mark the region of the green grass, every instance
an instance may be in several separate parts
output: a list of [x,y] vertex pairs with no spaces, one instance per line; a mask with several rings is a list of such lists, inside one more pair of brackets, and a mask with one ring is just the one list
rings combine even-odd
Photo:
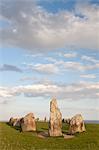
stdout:
[[[37,150],[35,149],[42,150],[99,150],[99,125],[97,124],[87,124],[86,126],[87,132],[79,134],[76,134],[74,138],[72,139],[65,139],[62,137],[49,137],[45,139],[40,139],[42,138],[37,137],[35,132],[28,132],[22,133],[17,127],[16,129],[10,126],[5,123],[0,123],[0,150]],[[48,131],[48,123],[40,122],[38,122],[37,125],[37,130],[38,132],[43,131]],[[63,132],[67,132],[68,128],[69,127],[64,124],[63,125]]]

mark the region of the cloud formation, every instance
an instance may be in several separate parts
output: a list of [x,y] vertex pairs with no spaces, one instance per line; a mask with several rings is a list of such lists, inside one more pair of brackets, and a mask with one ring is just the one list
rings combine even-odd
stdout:
[[42,98],[51,97],[56,97],[60,99],[69,100],[74,100],[72,101],[79,100],[86,100],[84,99],[98,100],[99,98],[99,83],[88,82],[84,82],[76,84],[72,84],[68,85],[64,84],[65,85],[61,84],[47,83],[42,82],[44,83],[37,83],[32,85],[28,85],[13,87],[12,88],[6,87],[0,87],[0,97],[3,98],[10,98],[14,96],[17,96],[23,93],[25,97],[44,97]]
[[99,63],[99,60],[95,59],[94,57],[90,57],[90,56],[83,55],[81,58],[82,60],[94,63]]
[[54,64],[35,64],[37,65],[32,66],[34,65],[30,65],[28,66],[30,70],[36,71],[40,73],[50,74],[54,74],[59,72],[59,71],[58,67]]
[[5,65],[0,65],[0,71],[11,71],[18,72],[22,72],[22,70],[16,66],[12,65],[4,64]]
[[71,12],[66,10],[62,10],[54,14],[55,13],[48,12],[43,8],[39,5],[36,4],[36,2],[26,0],[22,1],[12,0],[14,1],[11,0],[7,1],[3,1],[1,2],[2,10],[1,12],[2,20],[5,20],[9,25],[5,28],[0,29],[1,38],[1,42],[9,45],[19,47],[30,50],[34,52],[38,50],[39,51],[46,51],[49,49],[60,48],[65,47],[77,49],[81,48],[83,49],[87,49],[98,50],[99,48],[99,41],[98,43],[99,35],[97,33],[99,29],[99,8],[97,5],[89,3],[81,5],[83,4],[76,5],[75,9]]
[[[31,71],[35,71],[39,73],[47,74],[51,75],[52,74],[58,74],[65,73],[63,72],[70,70],[68,71],[84,72],[86,75],[86,71],[97,71],[95,70],[99,69],[99,61],[96,59],[92,57],[85,55],[87,56],[83,55],[85,56],[80,56],[80,60],[81,59],[80,61],[76,60],[78,59],[77,57],[75,61],[73,60],[71,60],[71,58],[76,58],[74,57],[79,56],[77,53],[66,53],[64,54],[60,54],[62,55],[55,58],[56,57],[47,57],[41,56],[40,60],[44,59],[44,62],[40,61],[39,63],[29,63],[31,64],[26,63],[24,64],[25,70]],[[65,54],[67,59],[65,59]],[[86,64],[85,62],[86,59]],[[70,59],[70,62],[69,60]],[[90,62],[92,63],[89,63]]]
[[77,53],[65,53],[64,56],[66,58],[73,58],[77,57]]
[[84,74],[80,75],[80,77],[85,78],[92,79],[96,78],[96,75],[92,74]]

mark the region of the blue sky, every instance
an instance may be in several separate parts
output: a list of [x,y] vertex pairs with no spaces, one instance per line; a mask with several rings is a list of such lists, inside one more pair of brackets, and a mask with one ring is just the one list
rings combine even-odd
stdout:
[[91,119],[98,120],[99,116],[99,47],[98,38],[99,40],[99,24],[99,5],[98,0],[96,1],[88,0],[90,1],[66,0],[54,0],[50,1],[46,0],[28,0],[21,1],[11,0],[7,1],[5,0],[0,3],[1,7],[0,24],[0,91],[0,114],[2,115],[1,120],[7,120],[12,116],[19,117],[24,115],[29,112],[34,112],[35,116],[43,118],[46,116],[49,118],[49,103],[53,96],[57,98],[59,107],[62,113],[65,118],[71,117],[77,113],[81,113],[85,119]]

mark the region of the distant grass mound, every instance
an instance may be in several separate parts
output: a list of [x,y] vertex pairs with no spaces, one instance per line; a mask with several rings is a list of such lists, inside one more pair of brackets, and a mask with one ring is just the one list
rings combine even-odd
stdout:
[[[22,133],[19,128],[14,128],[10,126],[6,123],[0,123],[0,150],[99,150],[99,125],[97,124],[86,124],[86,129],[88,130],[84,133],[78,134],[76,134],[74,138],[70,139],[65,139],[62,137],[48,137],[44,139],[37,137],[35,132],[28,132]],[[37,122],[37,131],[38,133],[42,131],[48,131],[48,123],[41,122]],[[65,134],[68,130],[68,126],[65,124],[63,124],[63,131]]]

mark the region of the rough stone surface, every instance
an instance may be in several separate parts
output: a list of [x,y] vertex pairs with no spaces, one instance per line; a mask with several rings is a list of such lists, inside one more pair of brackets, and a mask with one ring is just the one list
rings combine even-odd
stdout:
[[49,135],[52,136],[62,136],[62,129],[61,131],[62,127],[62,115],[58,107],[56,99],[52,99],[52,101],[50,103],[50,114],[49,129]]
[[22,119],[19,118],[18,118],[14,119],[13,127],[14,126],[20,127],[21,125],[20,120]]
[[9,121],[9,125],[13,126],[14,120],[14,118],[12,116]]
[[15,118],[11,117],[9,121],[9,125],[14,126],[19,126],[20,128],[20,119],[19,118]]
[[24,118],[22,118],[20,122],[21,122],[21,128],[23,132],[28,131],[36,131],[36,127],[35,118],[33,113],[31,113],[27,114]]
[[81,114],[79,114],[75,115],[74,117],[72,117],[70,121],[69,134],[74,134],[78,132],[84,132],[86,130],[85,127],[83,118]]

